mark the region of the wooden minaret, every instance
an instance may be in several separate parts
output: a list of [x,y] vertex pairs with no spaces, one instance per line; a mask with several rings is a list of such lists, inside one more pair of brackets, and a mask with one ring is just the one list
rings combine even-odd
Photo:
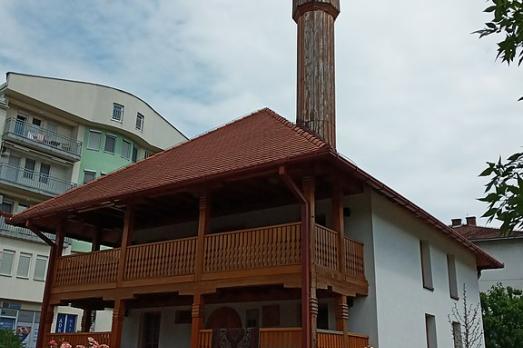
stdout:
[[332,146],[336,148],[335,115],[335,68],[334,45],[334,23],[340,11],[340,0],[293,0],[293,18],[298,26],[297,114],[297,124],[302,127],[315,133]]

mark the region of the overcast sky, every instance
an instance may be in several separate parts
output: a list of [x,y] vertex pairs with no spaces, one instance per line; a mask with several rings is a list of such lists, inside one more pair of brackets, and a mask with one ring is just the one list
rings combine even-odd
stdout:
[[[494,39],[479,40],[469,33],[480,28],[487,17],[482,11],[486,4],[484,0],[373,0],[341,0],[342,8],[336,27],[338,149],[364,169],[444,221],[467,215],[481,215],[485,207],[475,199],[482,195],[485,180],[477,177],[484,167],[484,162],[518,151],[523,142],[523,103],[515,103],[523,93],[523,68],[508,67],[495,60],[496,48]],[[12,71],[95,82],[117,87],[139,95],[190,137],[263,107],[268,106],[291,120],[295,120],[296,29],[291,17],[291,0],[242,0],[72,1],[38,0],[34,1],[0,0],[0,73]]]

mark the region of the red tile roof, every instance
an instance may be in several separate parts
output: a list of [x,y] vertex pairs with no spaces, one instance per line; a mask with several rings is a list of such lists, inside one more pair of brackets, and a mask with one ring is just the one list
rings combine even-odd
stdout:
[[280,161],[288,161],[330,151],[328,145],[318,138],[291,123],[271,110],[266,108],[184,143],[150,157],[145,160],[117,171],[51,199],[34,206],[15,216],[12,220],[17,222],[57,212],[83,208],[92,204],[113,200],[150,190],[171,187],[209,178],[225,173],[237,172],[268,164],[273,165]]
[[502,235],[500,229],[496,228],[487,227],[465,224],[467,225],[462,225],[453,227],[455,231],[472,241],[490,240],[497,239],[508,239],[523,238],[523,232],[519,231],[515,231],[507,235]]
[[92,207],[99,204],[127,198],[139,193],[157,191],[183,186],[251,170],[261,170],[294,161],[326,155],[338,165],[360,179],[366,184],[396,203],[406,208],[412,213],[473,252],[476,256],[478,268],[499,268],[504,266],[460,234],[344,158],[327,144],[317,137],[290,122],[268,109],[263,109],[187,142],[157,154],[147,159],[103,177],[34,206],[12,217],[8,222],[20,225],[34,218]]

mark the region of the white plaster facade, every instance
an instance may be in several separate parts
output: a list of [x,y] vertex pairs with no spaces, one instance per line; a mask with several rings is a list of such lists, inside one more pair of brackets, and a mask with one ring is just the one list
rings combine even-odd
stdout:
[[519,238],[498,238],[500,239],[483,240],[473,241],[479,246],[497,259],[504,263],[505,268],[496,270],[482,270],[480,280],[480,290],[484,292],[488,291],[491,287],[499,283],[506,287],[511,287],[517,289],[523,290],[523,239]]

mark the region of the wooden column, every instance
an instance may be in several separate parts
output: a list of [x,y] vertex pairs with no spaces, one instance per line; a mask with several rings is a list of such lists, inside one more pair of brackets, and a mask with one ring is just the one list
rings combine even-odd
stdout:
[[[84,308],[82,317],[81,330],[83,332],[89,332],[93,323],[93,310],[89,308]],[[98,229],[95,233],[93,237],[91,251],[95,252],[100,250],[101,242],[101,229]]]
[[347,297],[340,294],[337,299],[336,320],[336,330],[344,333],[344,346],[348,348],[348,320],[349,316],[348,312]]
[[126,211],[125,210],[123,229],[121,241],[120,254],[118,269],[118,274],[117,281],[119,287],[123,281],[124,277],[127,249],[132,238],[134,227],[134,205],[128,205]]
[[315,185],[314,178],[310,177],[303,178],[303,194],[306,200],[305,208],[306,210],[304,218],[302,240],[302,265],[303,269],[302,302],[303,348],[316,348],[316,333],[317,325],[318,303],[316,295],[316,278],[314,266],[315,250]]
[[196,265],[195,276],[196,280],[200,280],[204,269],[204,250],[205,236],[207,233],[209,223],[210,211],[210,201],[208,193],[201,193],[199,200],[199,213],[198,234],[197,238],[196,261]]
[[204,320],[203,308],[204,304],[203,297],[200,293],[195,293],[193,298],[192,313],[191,339],[191,348],[199,348],[199,335],[200,331],[204,326],[203,320]]
[[112,319],[111,337],[110,340],[111,341],[110,348],[120,348],[121,346],[122,331],[124,318],[126,309],[125,310],[126,305],[124,299],[116,299],[114,305]]
[[344,196],[342,186],[340,183],[336,183],[333,185],[332,200],[332,214],[333,228],[338,234],[338,269],[343,275],[345,272],[345,241],[344,228],[345,230],[344,221]]
[[48,264],[46,279],[42,304],[40,321],[36,348],[46,348],[48,342],[46,342],[47,336],[51,331],[54,315],[54,310],[55,306],[50,306],[50,296],[55,274],[55,269],[56,261],[62,254],[64,242],[64,234],[65,234],[63,222],[59,222],[56,228],[56,237],[54,245],[51,246]]

